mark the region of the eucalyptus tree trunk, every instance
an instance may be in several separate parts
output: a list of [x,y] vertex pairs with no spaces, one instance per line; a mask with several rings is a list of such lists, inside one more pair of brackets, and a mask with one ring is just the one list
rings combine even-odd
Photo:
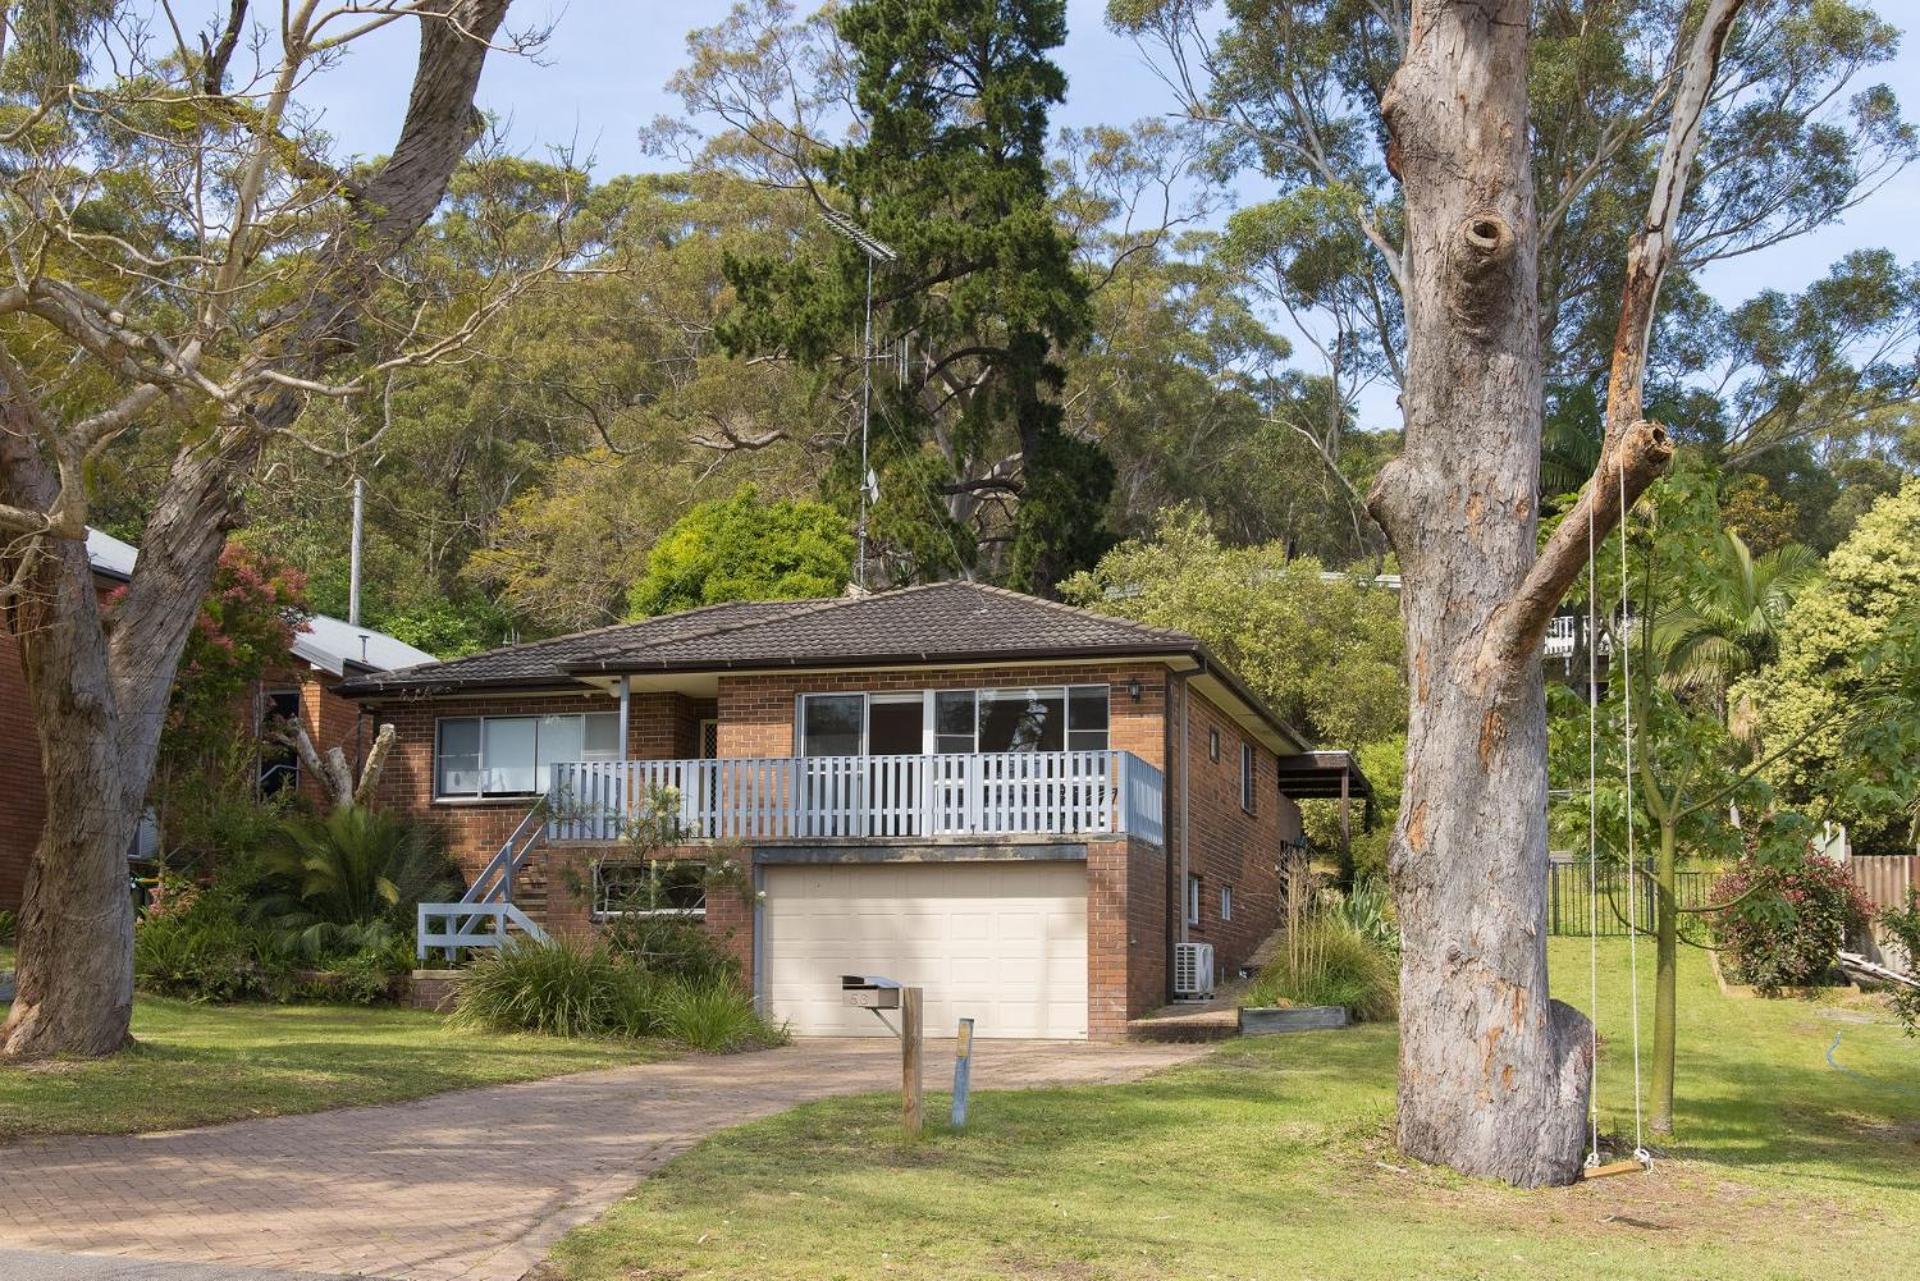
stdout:
[[[239,337],[238,378],[265,369],[280,379],[247,381],[248,394],[222,397],[211,432],[196,432],[181,444],[144,530],[140,557],[126,590],[108,612],[99,603],[85,546],[84,453],[88,461],[132,421],[162,413],[165,397],[195,395],[204,382],[151,363],[97,361],[109,376],[134,367],[146,380],[125,385],[115,408],[79,424],[58,421],[9,351],[0,361],[0,510],[19,535],[6,547],[6,580],[14,590],[8,621],[21,638],[23,664],[40,742],[47,820],[28,870],[18,932],[17,993],[0,1035],[0,1058],[107,1054],[128,1043],[132,1002],[132,911],[126,859],[142,814],[178,665],[229,530],[241,521],[242,493],[267,441],[292,427],[306,403],[301,388],[344,361],[356,347],[360,308],[383,281],[382,266],[405,247],[440,204],[457,165],[479,134],[473,99],[489,46],[511,0],[426,0],[417,7],[421,51],[402,128],[390,156],[345,187],[346,217],[315,256],[308,289],[258,333]],[[34,277],[12,292],[63,333],[100,331],[63,282]],[[214,316],[270,233],[254,224],[234,232],[235,249],[205,290]],[[94,345],[162,349],[136,333],[137,319],[112,311],[113,329]],[[233,327],[221,320],[195,342],[226,342]],[[183,370],[188,362],[176,343],[167,354]]]
[[1630,245],[1609,382],[1605,437],[1596,473],[1548,541],[1537,544],[1542,396],[1537,287],[1538,228],[1529,166],[1529,0],[1415,0],[1406,56],[1382,101],[1390,169],[1402,182],[1407,230],[1397,272],[1407,316],[1403,454],[1381,471],[1368,502],[1401,561],[1410,694],[1406,776],[1388,864],[1403,932],[1398,1141],[1408,1155],[1526,1186],[1573,1181],[1582,1165],[1593,1043],[1587,1019],[1549,996],[1546,958],[1547,786],[1542,640],[1561,597],[1587,565],[1593,540],[1609,532],[1670,461],[1672,445],[1663,428],[1640,417],[1643,374],[1659,286],[1675,255],[1674,233],[1717,60],[1741,0],[1708,0],[1679,80],[1646,224]]
[[1404,280],[1408,324],[1404,453],[1380,475],[1369,503],[1400,557],[1411,696],[1405,783],[1388,865],[1403,931],[1399,1102],[1399,1145],[1411,1156],[1528,1186],[1569,1181],[1581,1168],[1591,1041],[1585,1018],[1549,998],[1546,959],[1547,791],[1545,705],[1539,638],[1501,653],[1485,646],[1495,620],[1522,588],[1535,561],[1542,392],[1536,266],[1538,235],[1528,158],[1528,0],[1475,5],[1417,4],[1409,51],[1382,104],[1407,202]]

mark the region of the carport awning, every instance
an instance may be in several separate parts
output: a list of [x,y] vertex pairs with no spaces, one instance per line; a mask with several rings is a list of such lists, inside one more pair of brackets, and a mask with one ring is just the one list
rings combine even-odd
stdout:
[[1372,799],[1371,785],[1348,751],[1324,750],[1278,757],[1280,791],[1294,799],[1340,799],[1345,798]]

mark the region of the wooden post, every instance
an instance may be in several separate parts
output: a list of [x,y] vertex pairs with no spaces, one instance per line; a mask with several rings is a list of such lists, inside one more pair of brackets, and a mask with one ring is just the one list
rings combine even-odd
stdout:
[[963,1128],[967,1119],[970,1088],[970,1069],[974,1022],[973,1018],[961,1018],[958,1025],[951,1114],[951,1124],[955,1130]]
[[902,1085],[902,1122],[906,1137],[911,1140],[918,1139],[922,1133],[923,1118],[922,1101],[923,993],[920,987],[906,987],[901,994]]
[[1340,780],[1340,818],[1341,852],[1343,864],[1350,865],[1351,855],[1350,804],[1350,766],[1343,764]]

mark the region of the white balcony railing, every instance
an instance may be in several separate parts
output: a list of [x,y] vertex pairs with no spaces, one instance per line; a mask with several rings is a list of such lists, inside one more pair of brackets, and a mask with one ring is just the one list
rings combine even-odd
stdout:
[[555,840],[617,840],[641,806],[670,788],[678,797],[680,831],[694,840],[775,840],[859,837],[891,838],[1023,834],[1128,834],[1163,843],[1163,777],[1161,771],[1125,751],[1083,751],[634,761],[553,764],[547,836]]

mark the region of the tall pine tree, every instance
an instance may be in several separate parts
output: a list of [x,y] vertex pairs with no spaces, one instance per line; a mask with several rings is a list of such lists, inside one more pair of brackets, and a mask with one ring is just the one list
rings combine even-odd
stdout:
[[[1087,289],[1050,205],[1045,155],[1049,108],[1063,99],[1066,78],[1048,56],[1066,37],[1064,0],[854,0],[839,18],[839,33],[853,54],[864,139],[828,154],[817,193],[900,254],[875,277],[875,335],[879,351],[904,355],[898,371],[876,372],[872,457],[882,485],[871,528],[895,579],[981,571],[1040,594],[1102,552],[1114,470],[1101,449],[1062,430],[1060,353],[1082,339],[1092,323]],[[827,264],[763,257],[729,260],[726,271],[740,301],[721,329],[721,340],[734,353],[783,352],[817,369],[845,356],[861,333],[868,263],[856,246],[841,243]],[[859,484],[856,448],[835,471],[843,495]]]

